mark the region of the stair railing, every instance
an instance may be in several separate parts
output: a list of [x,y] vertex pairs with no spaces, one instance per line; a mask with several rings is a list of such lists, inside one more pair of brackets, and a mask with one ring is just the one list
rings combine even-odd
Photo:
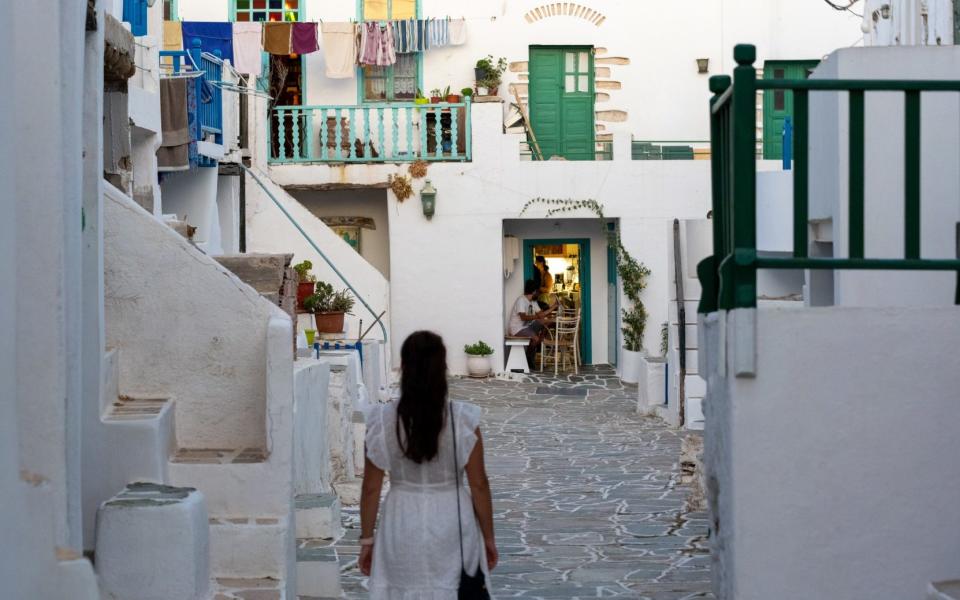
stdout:
[[[308,243],[313,248],[340,279],[361,304],[375,319],[382,317],[383,312],[377,313],[314,241],[306,232],[299,223],[273,194],[254,171],[240,162],[240,167],[253,178],[258,185],[280,210],[282,213]],[[383,335],[384,344],[388,343],[388,334],[381,318],[377,322]]]
[[684,297],[683,272],[681,262],[682,258],[680,238],[680,224],[678,219],[674,219],[673,227],[674,247],[674,269],[676,293],[678,328],[679,359],[678,384],[678,408],[679,426],[683,428],[685,421],[685,388],[686,366],[686,348],[685,329],[686,323]]

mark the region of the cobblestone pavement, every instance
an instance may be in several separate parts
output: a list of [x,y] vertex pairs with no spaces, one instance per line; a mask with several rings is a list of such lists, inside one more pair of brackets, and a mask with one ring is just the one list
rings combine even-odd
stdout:
[[[483,429],[487,464],[494,495],[495,518],[501,562],[491,578],[495,597],[566,599],[613,597],[655,600],[710,598],[707,514],[686,512],[687,487],[679,483],[681,436],[658,420],[636,414],[636,388],[625,388],[609,370],[598,369],[565,378],[530,376],[524,382],[452,380],[452,397],[472,401],[484,409]],[[355,565],[360,522],[356,508],[344,509],[345,535],[336,545],[347,599],[368,598]]]

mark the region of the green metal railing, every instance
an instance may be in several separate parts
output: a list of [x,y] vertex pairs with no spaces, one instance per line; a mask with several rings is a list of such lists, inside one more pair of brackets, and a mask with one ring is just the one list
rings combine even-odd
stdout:
[[[925,259],[921,257],[921,92],[960,92],[960,81],[896,80],[757,80],[755,66],[756,51],[752,45],[738,45],[733,52],[737,67],[733,76],[715,76],[710,79],[712,181],[714,253],[698,265],[698,274],[703,290],[698,312],[707,313],[722,309],[756,307],[758,269],[817,269],[958,271],[957,301],[960,305],[960,259]],[[809,95],[815,91],[849,92],[849,256],[845,258],[813,258],[808,255],[809,187]],[[867,258],[864,251],[865,161],[865,92],[902,92],[905,97],[905,124],[904,257],[899,259]],[[756,97],[758,90],[791,90],[794,96],[793,136],[794,175],[793,184],[793,251],[790,257],[758,257],[756,241]]]
[[435,162],[445,161],[456,162],[470,161],[472,154],[472,106],[469,96],[463,103],[421,104],[412,102],[374,103],[362,105],[284,106],[273,108],[267,129],[271,140],[268,160],[270,164],[329,163],[395,163],[421,160]]

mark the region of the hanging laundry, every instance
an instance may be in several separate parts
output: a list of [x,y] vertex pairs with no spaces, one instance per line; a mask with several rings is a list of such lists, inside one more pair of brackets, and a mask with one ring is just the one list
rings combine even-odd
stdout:
[[291,39],[292,52],[296,54],[307,54],[315,52],[319,49],[318,44],[318,32],[317,23],[313,22],[297,22],[293,24]]
[[193,22],[183,21],[182,30],[184,45],[184,49],[189,51],[194,47],[192,42],[198,38],[201,42],[200,46],[203,51],[212,54],[219,50],[221,59],[228,60],[232,63],[234,59],[233,48],[233,39],[232,22]]
[[377,62],[377,66],[390,66],[396,64],[396,55],[394,47],[394,30],[392,22],[388,22],[383,26],[381,26],[381,43],[378,51]]
[[377,60],[382,39],[381,30],[378,23],[374,22],[366,22],[361,25],[361,34],[358,61],[360,65],[377,65]]
[[456,46],[465,44],[467,40],[467,35],[466,20],[463,18],[450,20],[448,25],[449,29],[449,45]]
[[262,26],[261,22],[239,22],[233,24],[234,67],[237,72],[256,77],[260,77],[262,70],[262,48],[261,44]]
[[163,26],[163,51],[183,51],[182,25],[180,21],[164,21]]
[[157,151],[158,169],[162,171],[171,171],[188,170],[190,165],[189,146],[193,139],[189,126],[187,87],[193,87],[194,82],[185,78],[161,78],[160,83],[161,129],[162,134],[161,145]]
[[292,23],[286,22],[267,22],[263,24],[263,38],[262,42],[263,50],[271,54],[278,55],[288,55],[292,53],[291,37],[292,35]]
[[200,117],[198,104],[199,98],[198,98],[200,86],[196,85],[198,80],[194,79],[188,81],[186,88],[188,122],[188,126],[191,136],[191,141],[188,146],[188,162],[190,168],[198,168],[200,160],[198,143],[201,139],[201,127],[199,121]]
[[321,28],[323,36],[324,55],[326,76],[333,79],[342,79],[354,77],[356,72],[355,68],[357,55],[356,40],[356,26],[351,23],[323,23]]

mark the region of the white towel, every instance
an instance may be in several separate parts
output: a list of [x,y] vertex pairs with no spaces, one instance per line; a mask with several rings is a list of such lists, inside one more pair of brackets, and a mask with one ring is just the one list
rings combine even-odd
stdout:
[[356,45],[355,25],[347,22],[339,23],[326,23],[322,24],[322,31],[324,58],[326,64],[325,73],[328,78],[337,79],[353,78],[356,73],[357,51]]
[[451,19],[448,25],[449,45],[455,46],[465,44],[467,40],[467,33],[466,20],[462,18],[458,19]]
[[258,22],[234,22],[233,29],[234,67],[237,72],[255,77],[260,77],[262,70],[262,51],[261,34],[262,24]]

